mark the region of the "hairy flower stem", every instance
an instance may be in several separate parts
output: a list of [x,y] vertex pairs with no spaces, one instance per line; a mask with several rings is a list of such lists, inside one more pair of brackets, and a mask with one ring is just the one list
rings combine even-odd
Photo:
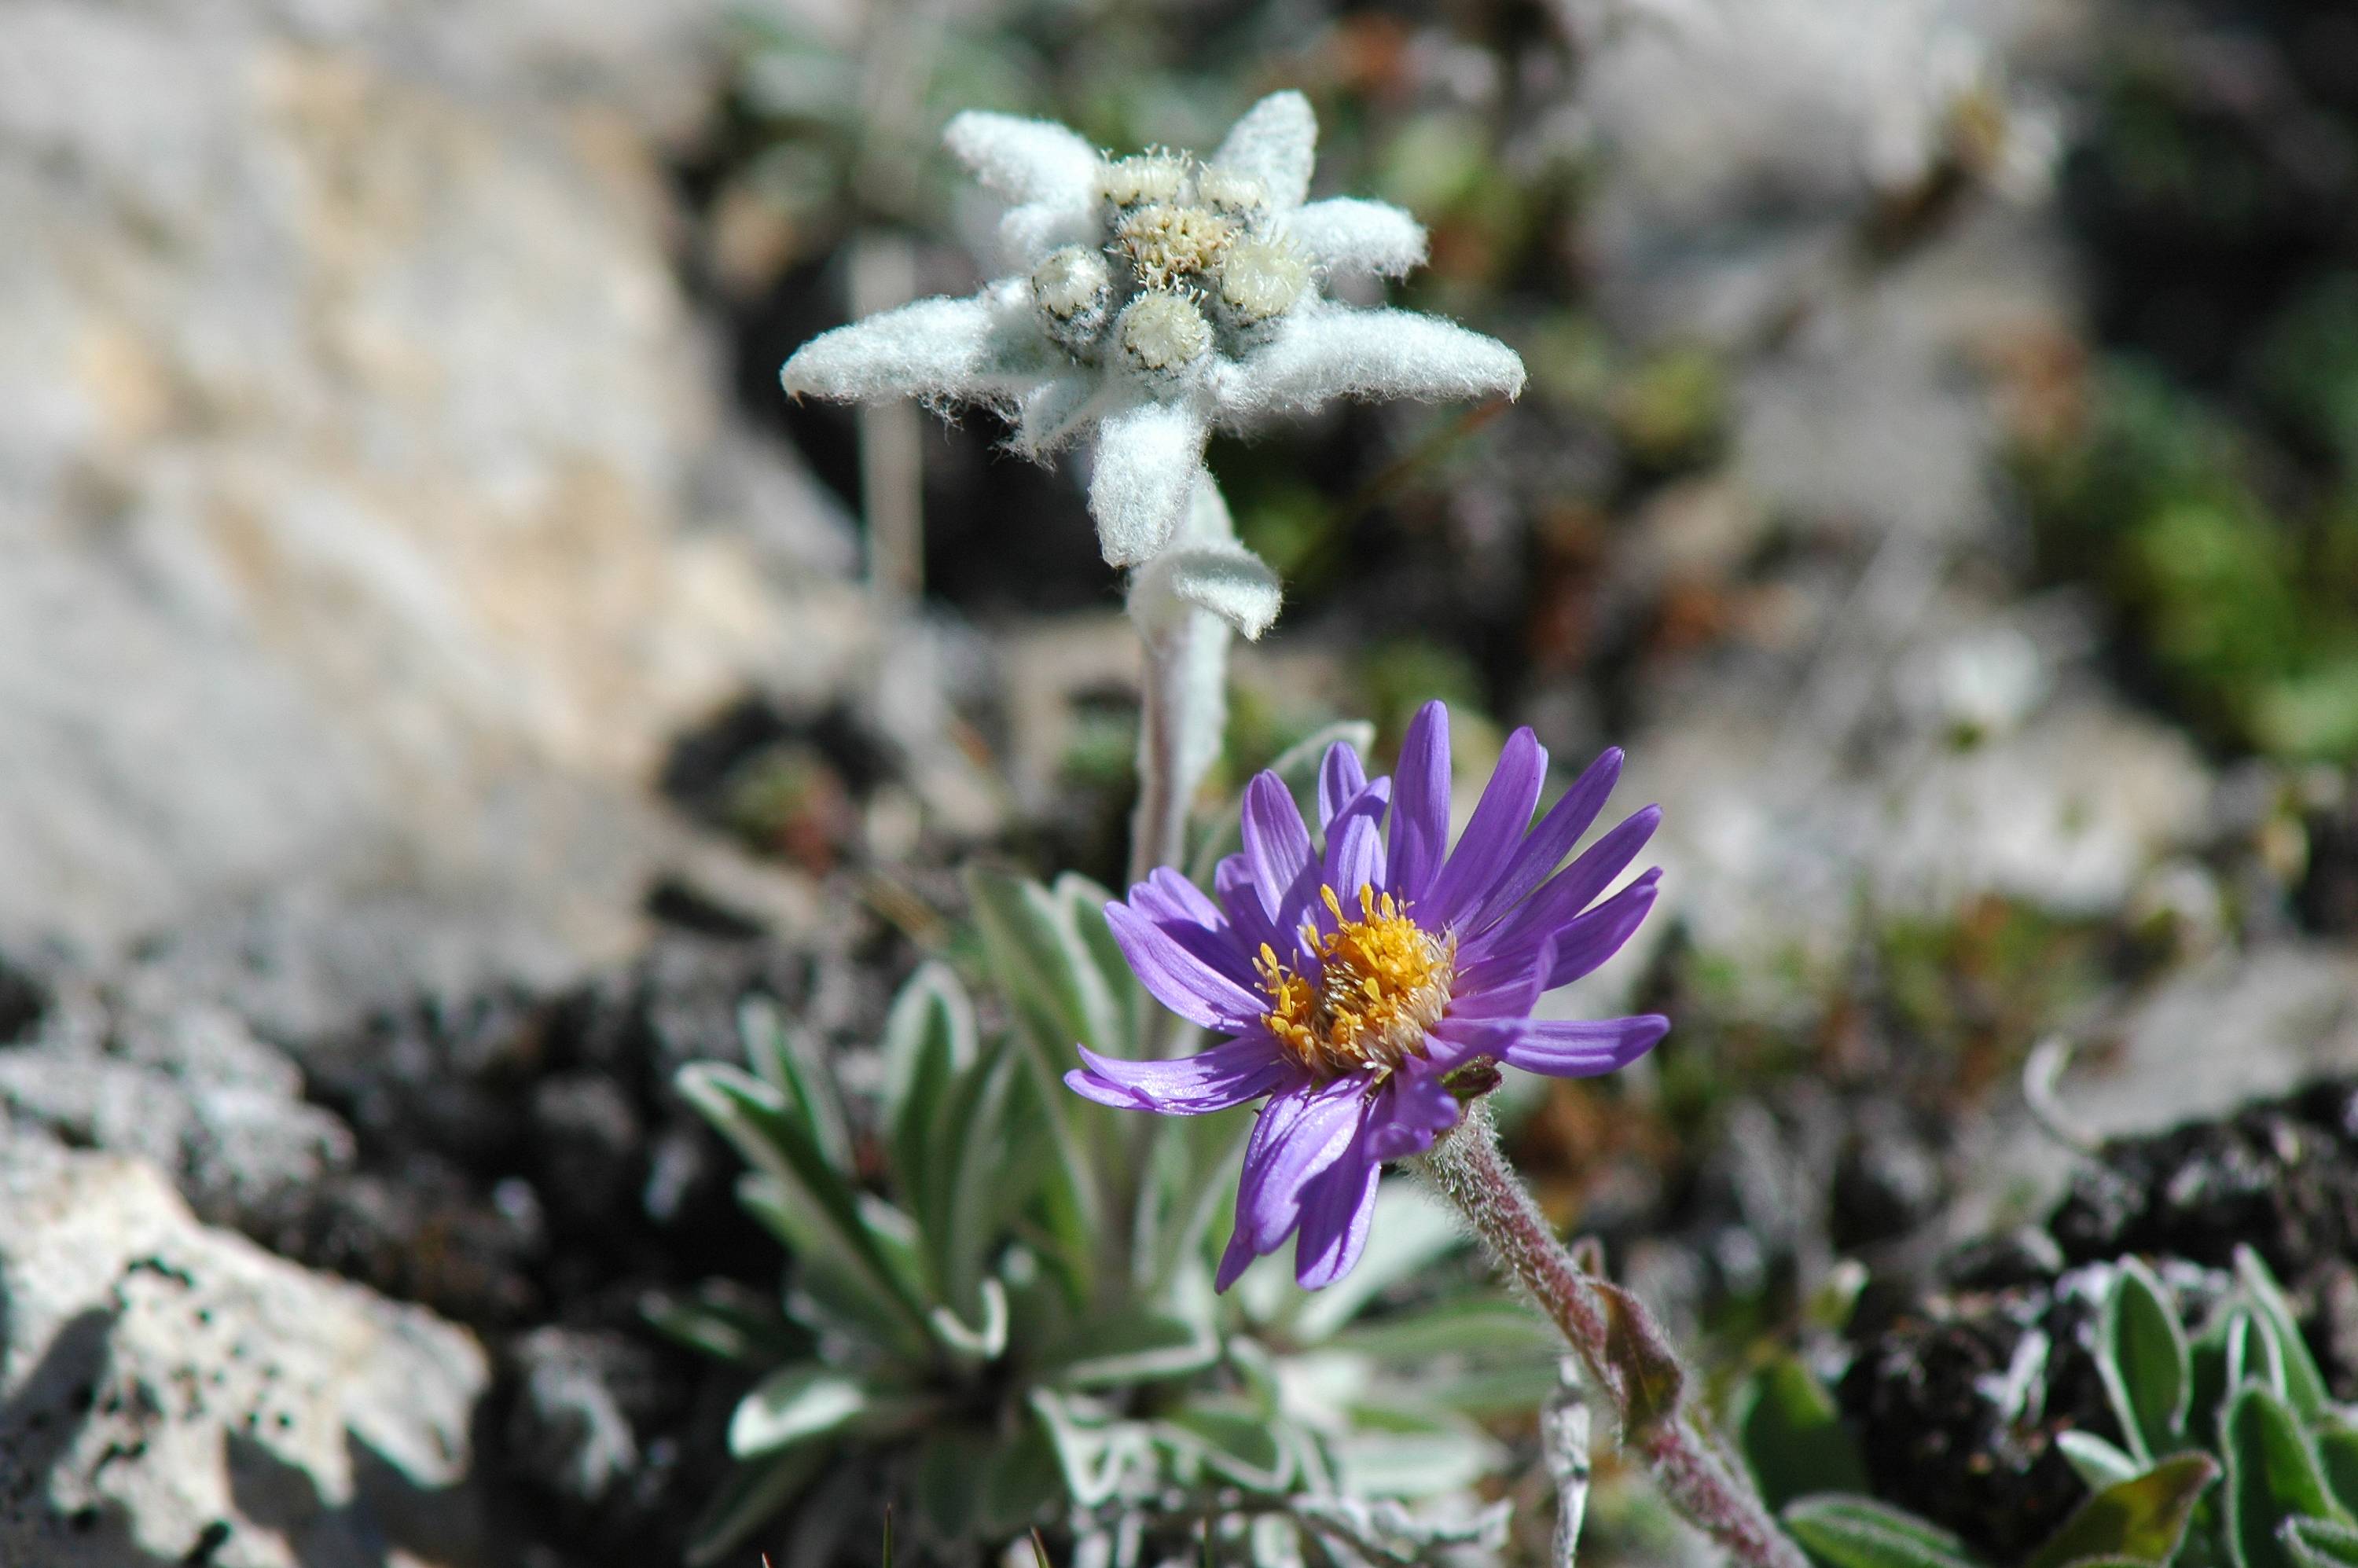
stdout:
[[1226,720],[1226,678],[1231,631],[1226,621],[1174,591],[1168,562],[1182,552],[1236,547],[1233,522],[1213,476],[1200,467],[1194,478],[1188,512],[1170,546],[1170,557],[1140,568],[1131,580],[1128,609],[1142,643],[1141,702],[1137,766],[1139,795],[1133,820],[1130,875],[1132,883],[1145,880],[1157,867],[1185,864],[1185,830],[1193,795],[1221,751]]
[[1807,1568],[1801,1550],[1778,1528],[1750,1484],[1728,1464],[1678,1400],[1681,1375],[1660,1327],[1632,1297],[1583,1271],[1558,1239],[1521,1182],[1503,1158],[1487,1107],[1477,1099],[1466,1108],[1463,1123],[1416,1162],[1435,1188],[1456,1207],[1501,1268],[1518,1281],[1564,1337],[1592,1384],[1616,1407],[1623,1444],[1642,1457],[1666,1499],[1676,1511],[1749,1568]]

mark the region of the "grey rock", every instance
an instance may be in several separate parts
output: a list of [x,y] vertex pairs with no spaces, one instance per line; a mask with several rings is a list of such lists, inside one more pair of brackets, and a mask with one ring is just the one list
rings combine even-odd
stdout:
[[517,977],[547,985],[633,943],[642,892],[680,841],[643,790],[672,735],[747,685],[837,678],[869,634],[837,514],[780,455],[730,427],[709,370],[710,345],[675,281],[662,146],[709,96],[722,7],[631,0],[608,7],[412,6],[384,0],[203,0],[195,5],[29,0],[0,14],[0,226],[17,238],[0,262],[0,944],[62,936],[105,966],[158,932],[180,935],[147,957],[297,1038],[405,995]]
[[486,1357],[467,1332],[350,1284],[308,1274],[238,1237],[198,1225],[161,1175],[139,1162],[18,1140],[0,1143],[0,1300],[5,1300],[5,1369],[0,1376],[0,1561],[67,1568],[118,1568],[200,1561],[223,1568],[339,1568],[395,1560],[459,1568],[486,1562],[483,1511],[468,1481],[470,1421],[489,1380]]

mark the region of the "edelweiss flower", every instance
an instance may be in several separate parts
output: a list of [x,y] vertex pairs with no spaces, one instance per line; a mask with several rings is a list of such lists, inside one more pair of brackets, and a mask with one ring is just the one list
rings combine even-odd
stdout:
[[[1241,427],[1344,396],[1438,399],[1518,393],[1525,377],[1519,357],[1499,342],[1426,314],[1347,307],[1323,297],[1321,284],[1338,274],[1401,276],[1425,258],[1425,233],[1407,213],[1383,203],[1347,199],[1306,202],[1317,127],[1306,99],[1288,91],[1261,100],[1206,159],[1163,150],[1110,159],[1055,124],[969,111],[950,121],[945,142],[987,187],[1011,200],[1001,238],[1020,270],[968,298],[927,298],[824,334],[795,352],[781,371],[787,392],[862,401],[913,395],[933,405],[991,405],[1014,421],[1013,449],[1038,460],[1087,435],[1095,438],[1089,503],[1108,561],[1134,567],[1159,556],[1186,516],[1210,427]],[[1232,602],[1215,608],[1253,636],[1267,623],[1247,624]],[[1274,579],[1264,609],[1274,615]]]
[[1447,1078],[1463,1068],[1499,1064],[1554,1076],[1593,1076],[1628,1065],[1665,1034],[1668,1020],[1653,1015],[1585,1022],[1532,1021],[1529,1014],[1541,993],[1585,976],[1622,946],[1653,903],[1660,871],[1650,870],[1603,903],[1594,903],[1637,855],[1660,820],[1651,806],[1624,820],[1559,872],[1556,868],[1600,811],[1621,769],[1617,750],[1599,757],[1536,827],[1531,826],[1547,756],[1528,728],[1514,732],[1455,851],[1444,855],[1451,788],[1446,709],[1436,701],[1417,714],[1403,745],[1398,779],[1368,780],[1357,752],[1339,744],[1326,754],[1319,781],[1320,850],[1283,783],[1264,772],[1247,789],[1241,850],[1217,868],[1217,903],[1167,867],[1107,909],[1115,937],[1145,987],[1180,1016],[1233,1037],[1192,1057],[1163,1061],[1114,1061],[1086,1051],[1066,1085],[1098,1104],[1184,1115],[1216,1111],[1270,1096],[1248,1144],[1232,1239],[1217,1275],[1220,1290],[1297,1230],[1296,1278],[1314,1289],[1347,1274],[1364,1246],[1380,1164],[1427,1150],[1461,1112]]

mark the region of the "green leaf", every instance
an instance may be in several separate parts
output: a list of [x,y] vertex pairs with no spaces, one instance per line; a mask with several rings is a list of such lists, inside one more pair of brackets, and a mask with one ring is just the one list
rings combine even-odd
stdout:
[[1157,1433],[1173,1448],[1198,1460],[1227,1479],[1253,1491],[1274,1494],[1285,1491],[1293,1477],[1292,1456],[1262,1414],[1249,1405],[1206,1399],[1184,1405],[1164,1418]]
[[852,1165],[849,1141],[842,1104],[818,1047],[807,1032],[789,1025],[772,998],[757,994],[745,997],[738,1011],[740,1036],[756,1075],[781,1093],[796,1114],[824,1159],[836,1169],[849,1171]]
[[2142,1262],[2129,1258],[2119,1266],[2106,1300],[2099,1335],[2098,1370],[2134,1456],[2146,1464],[2178,1446],[2183,1432],[2191,1384],[2190,1357],[2183,1327],[2158,1280]]
[[1799,1497],[1815,1493],[1865,1492],[1869,1488],[1865,1465],[1855,1439],[1841,1422],[1833,1400],[1817,1378],[1797,1359],[1788,1356],[1776,1358],[1754,1376],[1737,1402],[1735,1425],[1738,1444],[1767,1503],[1774,1509]]
[[2351,1522],[2330,1494],[2316,1452],[2288,1402],[2264,1385],[2249,1382],[2233,1397],[2222,1425],[2227,1465],[2226,1536],[2235,1568],[2297,1568],[2296,1561],[2278,1535],[2288,1519],[2314,1517]]
[[[1529,1307],[1514,1298],[1486,1292],[1466,1295],[1343,1329],[1330,1343],[1336,1348],[1411,1368],[1444,1357],[1506,1359],[1552,1368],[1563,1352],[1560,1334]],[[1533,1390],[1532,1404],[1544,1400],[1552,1390],[1543,1387]]]
[[862,1381],[816,1364],[805,1363],[784,1367],[766,1377],[741,1400],[732,1414],[727,1436],[731,1454],[741,1459],[752,1458],[805,1439],[833,1432],[872,1411],[878,1400],[874,1392]]
[[756,1462],[739,1464],[690,1527],[686,1559],[691,1568],[708,1568],[727,1556],[737,1545],[805,1491],[831,1456],[827,1444],[807,1443],[768,1455]]
[[[892,1285],[892,1271],[868,1250],[853,1243],[802,1187],[760,1171],[741,1174],[735,1188],[741,1206],[794,1253],[796,1285],[826,1314],[826,1325],[854,1334],[886,1350],[919,1355],[926,1342],[925,1327]],[[807,1315],[796,1310],[790,1314],[802,1320]]]
[[725,1360],[761,1367],[808,1351],[810,1336],[783,1316],[774,1303],[730,1281],[713,1281],[700,1286],[687,1299],[658,1298],[648,1301],[643,1311],[652,1327],[684,1346]]
[[1437,1496],[1475,1485],[1496,1469],[1501,1457],[1498,1445],[1474,1423],[1444,1411],[1409,1404],[1364,1401],[1351,1407],[1351,1428],[1331,1439],[1341,1487],[1349,1494],[1412,1498]]
[[1124,1470],[1134,1461],[1148,1457],[1149,1444],[1142,1429],[1046,1389],[1034,1389],[1029,1401],[1049,1436],[1073,1503],[1089,1509],[1109,1500],[1119,1487]]
[[[937,962],[922,965],[896,994],[883,1027],[881,1048],[884,1070],[882,1114],[893,1172],[902,1192],[918,1195],[929,1191],[928,1164],[940,1107],[952,1081],[969,1068],[979,1051],[972,1002],[953,971]],[[921,1206],[920,1223],[930,1229],[937,1218]]]
[[1452,1210],[1416,1184],[1398,1180],[1380,1183],[1365,1249],[1358,1263],[1343,1279],[1318,1292],[1297,1292],[1297,1301],[1286,1319],[1288,1336],[1300,1345],[1318,1344],[1340,1330],[1379,1293],[1396,1284],[1425,1273],[1435,1261],[1465,1245],[1466,1237]]
[[2358,1518],[2358,1432],[2338,1416],[2317,1424],[2311,1431],[2328,1484],[2339,1505]]
[[[1085,1113],[1098,1110],[1063,1087],[1063,1073],[1077,1064],[1073,1046],[1083,1042],[1102,1050],[1089,1032],[1088,1015],[1094,1011],[1115,1012],[1109,995],[1093,1010],[1077,967],[1095,971],[1068,908],[1038,884],[982,867],[969,868],[965,881],[994,981],[1022,1025],[1033,1106],[1041,1118],[1053,1159],[1046,1172],[1048,1217],[1060,1256],[1076,1281],[1093,1285],[1104,1204],[1096,1167],[1087,1156],[1081,1128],[1104,1122],[1085,1120]],[[1106,1054],[1134,1054],[1124,1045]]]
[[2084,1501],[2030,1558],[2025,1568],[2063,1568],[2089,1558],[2125,1557],[2156,1564],[2168,1563],[2176,1552],[2200,1496],[2219,1477],[2219,1465],[2206,1454],[2189,1453],[2164,1461],[2141,1476],[2108,1487]]
[[890,1319],[923,1334],[922,1314],[916,1301],[862,1219],[856,1191],[824,1155],[802,1118],[779,1089],[725,1063],[694,1063],[682,1069],[675,1080],[684,1098],[735,1146],[767,1185],[740,1184],[740,1194],[757,1218],[773,1222],[798,1249],[815,1249],[838,1263],[849,1284],[890,1305]]
[[1207,1323],[1169,1313],[1153,1312],[1134,1306],[1098,1315],[1073,1331],[1056,1346],[1056,1358],[1042,1371],[1044,1379],[1065,1387],[1090,1388],[1186,1376],[1212,1365],[1219,1357],[1219,1342]]
[[1960,1538],[1902,1510],[1863,1498],[1823,1495],[1797,1499],[1785,1507],[1780,1516],[1793,1538],[1831,1568],[1972,1568],[1974,1562]]
[[978,1305],[990,1256],[1005,1244],[1004,1220],[1034,1195],[1041,1168],[1012,1158],[1023,1063],[1019,1044],[1002,1037],[956,1083],[951,1099],[946,1102],[937,1145],[948,1153],[940,1170],[946,1185],[936,1193],[934,1206],[942,1230],[934,1237],[945,1297],[967,1313]]
[[2092,1493],[2136,1477],[2145,1469],[2135,1457],[2096,1434],[2078,1428],[2059,1432],[2054,1440],[2055,1445]]
[[2234,1259],[2240,1285],[2256,1308],[2261,1322],[2277,1344],[2282,1358],[2283,1392],[2303,1422],[2315,1422],[2333,1407],[2330,1390],[2300,1333],[2297,1320],[2277,1281],[2256,1252],[2248,1246],[2238,1246]]
[[2292,1560],[2302,1568],[2358,1568],[2358,1528],[2327,1519],[2307,1519],[2288,1520],[2278,1532]]
[[928,1315],[928,1322],[937,1338],[955,1353],[981,1362],[996,1358],[1006,1349],[1010,1325],[1008,1294],[999,1281],[985,1278],[980,1288],[981,1314],[979,1322],[971,1325],[962,1321],[946,1306],[936,1306]]

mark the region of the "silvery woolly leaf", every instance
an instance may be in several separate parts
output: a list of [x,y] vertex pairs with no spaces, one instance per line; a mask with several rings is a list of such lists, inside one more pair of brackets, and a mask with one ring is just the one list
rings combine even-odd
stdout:
[[1337,198],[1309,203],[1287,216],[1283,230],[1327,272],[1399,277],[1424,264],[1427,252],[1426,232],[1408,212],[1388,203],[1348,198]]
[[1035,1190],[1023,1179],[1029,1173],[1012,1159],[1011,1128],[1023,1065],[1019,1044],[1003,1037],[954,1083],[936,1108],[934,1138],[937,1159],[925,1196],[926,1242],[938,1289],[955,1313],[971,1320],[977,1307],[987,1312],[985,1268],[989,1258],[1005,1239],[1001,1221]]
[[1185,516],[1202,462],[1208,427],[1200,412],[1184,402],[1147,401],[1103,416],[1098,425],[1087,500],[1104,559],[1117,567],[1138,566],[1153,558],[1169,544]]
[[1836,1495],[1804,1498],[1787,1505],[1780,1516],[1789,1532],[1818,1560],[1835,1568],[1978,1568],[1960,1538],[1905,1511],[1864,1498]]
[[911,397],[950,404],[1012,400],[1035,386],[1053,368],[1037,345],[1026,302],[1010,288],[967,298],[927,298],[862,319],[814,339],[785,361],[780,382],[787,393],[859,402]]
[[778,1238],[794,1257],[797,1291],[788,1301],[789,1316],[810,1326],[851,1336],[889,1354],[922,1355],[927,1340],[920,1312],[903,1293],[894,1269],[875,1253],[873,1241],[861,1231],[855,1241],[801,1185],[758,1170],[741,1175],[736,1186],[739,1202],[750,1217]]
[[1064,201],[1093,195],[1099,168],[1098,152],[1069,128],[1053,122],[980,111],[965,111],[952,117],[943,133],[945,146],[990,190],[1015,202]]
[[1156,1436],[1180,1458],[1203,1464],[1224,1479],[1252,1491],[1273,1494],[1284,1492],[1293,1477],[1293,1455],[1260,1411],[1234,1401],[1206,1398],[1184,1403],[1159,1422]]
[[928,1315],[928,1322],[939,1340],[954,1353],[978,1362],[994,1359],[1005,1350],[1010,1325],[1010,1306],[1004,1288],[996,1279],[983,1279],[979,1291],[981,1305],[979,1321],[972,1325],[962,1321],[946,1306],[936,1306]]
[[1473,1486],[1496,1469],[1503,1458],[1498,1445],[1472,1422],[1451,1413],[1412,1404],[1368,1400],[1354,1408],[1351,1428],[1331,1438],[1344,1490],[1360,1497],[1434,1498]]
[[1213,613],[1249,640],[1257,640],[1275,621],[1282,604],[1282,589],[1278,577],[1260,558],[1238,544],[1168,549],[1146,564],[1131,591],[1132,613],[1150,622],[1157,617],[1153,599]]
[[813,1361],[783,1367],[762,1380],[739,1401],[731,1418],[727,1439],[731,1454],[741,1459],[754,1458],[795,1443],[854,1427],[869,1430],[906,1420],[923,1407],[923,1401],[882,1390],[864,1380]]
[[1249,421],[1262,416],[1310,412],[1339,398],[1475,399],[1519,394],[1526,377],[1520,359],[1503,343],[1434,317],[1390,308],[1359,309],[1328,304],[1304,307],[1289,317],[1277,337],[1217,383],[1216,391],[1222,417]]
[[1305,198],[1315,158],[1316,121],[1307,99],[1298,92],[1285,91],[1265,96],[1237,121],[1207,162],[1222,169],[1260,178],[1267,188],[1273,205],[1282,211],[1301,206]]
[[1111,1416],[1090,1404],[1043,1389],[1033,1390],[1028,1401],[1048,1434],[1073,1503],[1091,1509],[1112,1498],[1130,1467],[1151,1459],[1151,1446],[1144,1428]]
[[1066,1388],[1101,1388],[1186,1377],[1214,1364],[1219,1358],[1220,1343],[1211,1325],[1199,1315],[1154,1311],[1134,1305],[1104,1313],[1070,1331],[1055,1348],[1054,1357],[1043,1369],[1043,1377]]

